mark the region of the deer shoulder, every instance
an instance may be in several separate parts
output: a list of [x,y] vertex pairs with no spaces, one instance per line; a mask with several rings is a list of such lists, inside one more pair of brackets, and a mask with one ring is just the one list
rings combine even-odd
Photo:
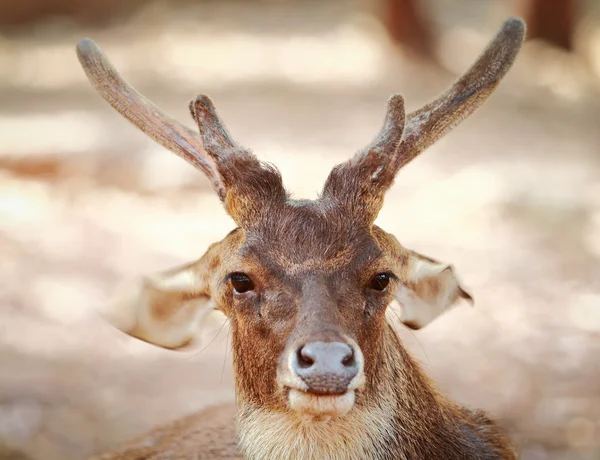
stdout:
[[110,105],[157,142],[187,160],[205,174],[238,228],[210,247],[197,262],[146,278],[134,297],[120,307],[128,319],[120,325],[125,332],[159,346],[176,349],[191,341],[204,315],[215,307],[229,319],[236,391],[236,409],[212,408],[162,428],[123,451],[100,458],[127,459],[224,459],[239,455],[247,459],[376,459],[516,459],[510,439],[485,415],[460,407],[443,397],[405,348],[392,327],[388,308],[394,299],[402,303],[402,321],[408,328],[420,329],[462,300],[472,301],[452,266],[408,249],[374,223],[398,171],[483,104],[509,70],[523,42],[525,27],[520,19],[509,19],[470,69],[436,100],[407,115],[401,95],[390,98],[382,128],[369,145],[331,171],[317,200],[292,200],[276,168],[259,161],[252,153],[233,140],[208,96],[198,96],[189,105],[198,133],[167,116],[122,79],[96,45],[90,39],[79,42],[78,57],[90,81]]
[[242,459],[238,446],[235,425],[236,408],[234,404],[223,404],[202,410],[160,427],[128,443],[117,450],[94,457],[90,460],[167,460],[193,458],[202,459]]

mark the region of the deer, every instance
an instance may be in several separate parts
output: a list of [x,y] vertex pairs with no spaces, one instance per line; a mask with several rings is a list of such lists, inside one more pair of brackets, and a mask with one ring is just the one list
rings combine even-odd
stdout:
[[160,427],[114,451],[94,457],[102,460],[217,459],[328,459],[332,460],[517,459],[517,451],[507,434],[485,412],[460,406],[444,396],[398,338],[389,309],[395,299],[401,306],[401,322],[410,329],[419,330],[463,300],[473,303],[473,298],[462,286],[452,266],[403,247],[395,237],[373,223],[399,170],[475,111],[491,96],[514,62],[525,37],[525,22],[509,17],[471,67],[436,100],[407,115],[401,94],[389,98],[382,128],[368,146],[331,170],[317,199],[293,199],[284,186],[279,171],[234,141],[208,96],[200,95],[190,102],[189,109],[198,133],[163,112],[122,78],[98,46],[88,38],[77,43],[77,56],[92,86],[117,111],[155,141],[204,172],[236,227],[220,241],[211,245],[198,261],[140,278],[131,295],[117,307],[129,319],[117,327],[126,334],[164,348],[178,350],[190,343],[207,312],[217,310],[226,315],[230,328],[236,401],[211,407]]

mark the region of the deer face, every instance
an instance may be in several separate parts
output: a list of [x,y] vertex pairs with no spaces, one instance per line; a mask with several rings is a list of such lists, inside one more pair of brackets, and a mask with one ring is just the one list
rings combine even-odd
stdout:
[[197,263],[147,279],[136,301],[127,333],[170,349],[180,347],[192,338],[205,305],[214,305],[228,317],[232,330],[233,353],[238,400],[245,405],[310,416],[343,416],[356,405],[365,405],[377,395],[381,363],[385,363],[385,343],[390,337],[385,311],[394,298],[403,305],[402,321],[411,328],[422,327],[461,298],[471,299],[461,287],[451,267],[410,251],[373,223],[398,170],[485,102],[510,67],[523,41],[524,25],[519,19],[508,20],[474,65],[441,98],[406,116],[402,96],[390,98],[383,127],[370,145],[331,171],[318,200],[291,200],[276,169],[261,162],[231,139],[208,96],[198,96],[190,105],[190,111],[199,128],[200,135],[168,117],[123,81],[93,42],[84,39],[78,46],[78,56],[92,84],[113,107],[162,145],[185,158],[207,175],[229,214],[239,227],[210,249]]
[[397,276],[398,262],[386,247],[385,235],[380,230],[353,224],[353,220],[334,209],[327,211],[321,202],[311,203],[288,203],[276,212],[276,225],[268,218],[253,230],[236,232],[229,237],[238,241],[236,254],[220,271],[221,283],[217,303],[231,321],[233,352],[239,391],[252,403],[317,415],[342,415],[353,407],[356,391],[364,386],[366,369],[373,371],[379,352],[386,307],[393,297]]

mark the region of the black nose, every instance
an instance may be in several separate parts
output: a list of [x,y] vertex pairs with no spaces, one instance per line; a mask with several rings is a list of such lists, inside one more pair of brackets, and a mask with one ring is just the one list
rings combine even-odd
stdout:
[[353,349],[348,345],[338,342],[312,342],[298,348],[292,364],[292,369],[306,384],[310,392],[321,394],[342,394],[346,392],[351,381],[358,373],[359,369]]

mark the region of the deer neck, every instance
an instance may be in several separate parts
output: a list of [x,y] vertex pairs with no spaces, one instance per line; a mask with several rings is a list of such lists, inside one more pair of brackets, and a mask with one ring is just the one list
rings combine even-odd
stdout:
[[379,372],[375,391],[343,417],[319,420],[298,415],[289,411],[275,411],[253,404],[244,398],[243,390],[238,387],[238,434],[244,457],[250,460],[269,458],[303,459],[362,460],[366,458],[377,460],[431,458],[466,458],[464,449],[460,450],[461,440],[464,436],[460,421],[454,416],[449,403],[436,393],[428,379],[400,344],[394,331],[389,327],[383,342],[382,361],[378,363]]

